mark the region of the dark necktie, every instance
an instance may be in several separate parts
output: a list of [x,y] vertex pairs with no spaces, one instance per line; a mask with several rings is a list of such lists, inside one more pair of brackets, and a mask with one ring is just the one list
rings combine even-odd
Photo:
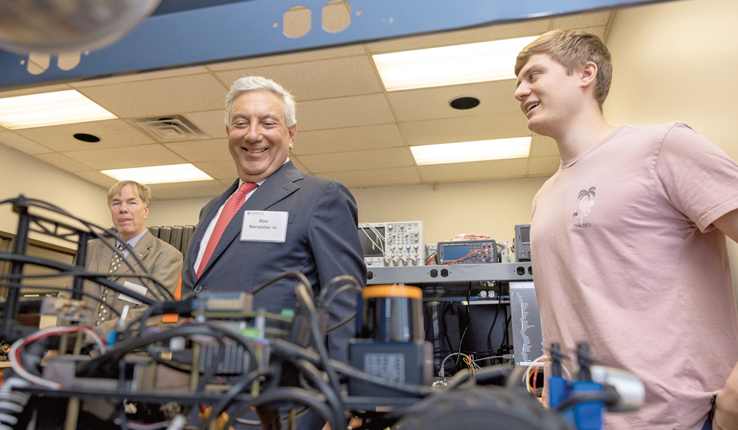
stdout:
[[226,203],[217,221],[204,253],[196,274],[199,279],[213,253],[225,229],[233,217],[238,211],[243,204],[248,194],[259,186],[255,183],[243,183],[239,189],[233,194]]
[[[101,301],[95,323],[96,327],[110,318],[108,314],[109,309],[107,301],[108,301],[108,288],[103,286]],[[125,248],[125,243],[120,243],[118,247],[118,252],[114,252],[111,261],[109,272],[111,275],[119,269],[122,263],[122,253]]]

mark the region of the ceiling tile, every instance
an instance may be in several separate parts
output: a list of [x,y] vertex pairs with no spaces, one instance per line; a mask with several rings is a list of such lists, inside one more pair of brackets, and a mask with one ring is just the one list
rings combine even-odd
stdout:
[[401,148],[395,148],[338,153],[300,156],[300,161],[312,172],[318,173],[374,169],[395,167],[414,166],[414,161],[409,150],[405,147]]
[[49,154],[38,154],[33,157],[66,171],[71,172],[88,171],[92,167],[74,160],[60,153],[51,153]]
[[97,171],[93,170],[86,170],[88,171],[74,172],[74,174],[86,180],[95,184],[99,185],[107,190],[117,183],[118,181],[112,178]]
[[418,167],[423,182],[452,182],[461,181],[484,180],[507,178],[520,178],[525,177],[527,169],[528,158],[519,158],[513,159],[473,162],[422,166]]
[[31,140],[12,132],[0,132],[0,143],[17,150],[30,155],[48,153],[52,152],[52,150]]
[[422,121],[404,122],[400,123],[402,133],[410,146],[459,142],[461,138],[465,141],[473,141],[528,136],[532,134],[527,127],[527,118],[520,112],[505,112],[494,114]]
[[232,157],[228,148],[228,143],[227,139],[215,139],[211,140],[202,140],[182,142],[163,143],[166,147],[189,162],[214,161],[221,161],[225,160],[232,161]]
[[192,112],[184,115],[189,119],[199,128],[208,135],[214,138],[226,138],[227,134],[225,124],[225,106],[224,102],[222,107],[216,110],[200,112]]
[[264,76],[277,82],[293,94],[300,101],[376,93],[382,92],[381,86],[370,61],[365,55],[294,64],[289,64],[229,72],[218,73],[218,77],[227,85],[231,85],[237,79],[246,75]]
[[[511,79],[499,81],[461,85],[392,92],[387,94],[393,110],[399,121],[416,121],[443,118],[448,118],[505,112],[519,112],[519,103],[513,96],[516,86],[516,81]],[[472,109],[466,110],[455,110],[448,105],[452,100],[462,96],[472,96],[480,99],[480,105]]]
[[319,176],[328,179],[337,181],[349,188],[356,188],[379,187],[401,185],[412,185],[421,183],[418,173],[414,167],[403,167],[399,168],[377,169],[370,170],[339,172],[319,174]]
[[141,73],[133,73],[124,75],[108,77],[100,79],[94,79],[68,83],[71,87],[81,88],[104,85],[118,84],[122,83],[143,81],[199,74],[207,73],[208,70],[201,66],[180,68]]
[[[107,120],[99,121],[16,130],[16,133],[59,152],[66,151],[93,150],[106,148],[125,147],[153,143],[153,139],[124,120]],[[99,137],[102,141],[94,143],[83,142],[72,136],[77,133],[85,133]]]
[[528,165],[528,176],[548,176],[552,175],[558,171],[561,161],[560,156],[549,156],[547,157],[530,157]]
[[144,145],[126,148],[117,148],[99,149],[83,151],[73,151],[63,153],[70,158],[87,165],[96,170],[102,170],[141,167],[176,164],[182,164],[187,161],[160,144]]
[[215,179],[220,180],[226,180],[226,182],[231,182],[237,178],[238,176],[234,161],[232,160],[196,162],[192,163],[196,167]]
[[218,109],[223,108],[226,88],[210,74],[197,75],[100,86],[85,88],[78,88],[80,92],[121,118],[133,118],[162,115],[178,114]]
[[295,96],[296,100],[301,101],[377,93],[382,93],[382,88],[371,63],[365,55],[294,64],[289,64],[244,70],[221,72],[216,74],[229,88],[237,79],[248,75],[261,76],[274,80]]
[[353,127],[311,131],[299,131],[296,136],[295,144],[292,153],[302,155],[354,151],[405,146],[403,139],[396,124],[382,124],[380,125]]
[[208,181],[198,181],[182,183],[160,184],[153,184],[149,185],[152,193],[152,199],[159,201],[164,200],[187,199],[210,197],[216,196],[222,194],[228,187],[219,181],[213,180]]
[[207,66],[208,69],[215,71],[242,69],[262,67],[281,64],[298,63],[324,59],[360,55],[366,52],[361,44],[344,47],[325,49],[289,54],[271,56],[213,64]]
[[559,157],[558,147],[555,141],[551,138],[545,136],[537,135],[533,135],[530,152],[530,157],[539,157],[554,156]]
[[553,20],[552,29],[579,29],[587,27],[606,26],[610,18],[611,10],[606,12],[600,12],[585,14],[579,14],[555,18]]
[[383,94],[368,95],[313,101],[298,102],[297,106],[298,124],[298,130],[308,130],[327,129],[339,127],[347,127],[376,124],[394,123],[395,119]]
[[373,53],[413,50],[434,47],[454,45],[532,36],[541,34],[549,30],[550,19],[542,19],[513,24],[494,25],[478,28],[402,38],[367,44],[368,49]]

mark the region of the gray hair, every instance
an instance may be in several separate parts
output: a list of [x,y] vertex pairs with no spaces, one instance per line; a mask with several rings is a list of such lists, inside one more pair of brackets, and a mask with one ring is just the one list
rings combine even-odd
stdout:
[[282,101],[286,124],[288,128],[296,124],[296,104],[293,96],[281,86],[275,82],[267,78],[256,76],[248,76],[239,79],[232,85],[226,97],[226,115],[225,119],[226,125],[229,125],[232,104],[235,98],[244,93],[252,91],[264,90],[272,93],[279,97]]

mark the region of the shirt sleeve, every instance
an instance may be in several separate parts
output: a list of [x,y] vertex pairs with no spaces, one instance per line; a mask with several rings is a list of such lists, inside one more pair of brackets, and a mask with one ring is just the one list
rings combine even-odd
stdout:
[[683,123],[673,123],[664,135],[656,165],[656,171],[673,206],[693,222],[704,233],[714,228],[711,224],[715,220],[738,207],[738,166],[724,151]]

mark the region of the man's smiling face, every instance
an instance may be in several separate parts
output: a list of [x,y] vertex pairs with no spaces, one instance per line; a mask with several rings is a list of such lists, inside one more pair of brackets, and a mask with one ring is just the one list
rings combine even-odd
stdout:
[[239,176],[244,182],[257,182],[267,178],[284,164],[292,147],[296,132],[296,125],[287,128],[282,100],[276,95],[266,90],[256,90],[242,93],[234,99],[231,109],[229,123],[226,127],[229,141],[229,150],[236,164]]

